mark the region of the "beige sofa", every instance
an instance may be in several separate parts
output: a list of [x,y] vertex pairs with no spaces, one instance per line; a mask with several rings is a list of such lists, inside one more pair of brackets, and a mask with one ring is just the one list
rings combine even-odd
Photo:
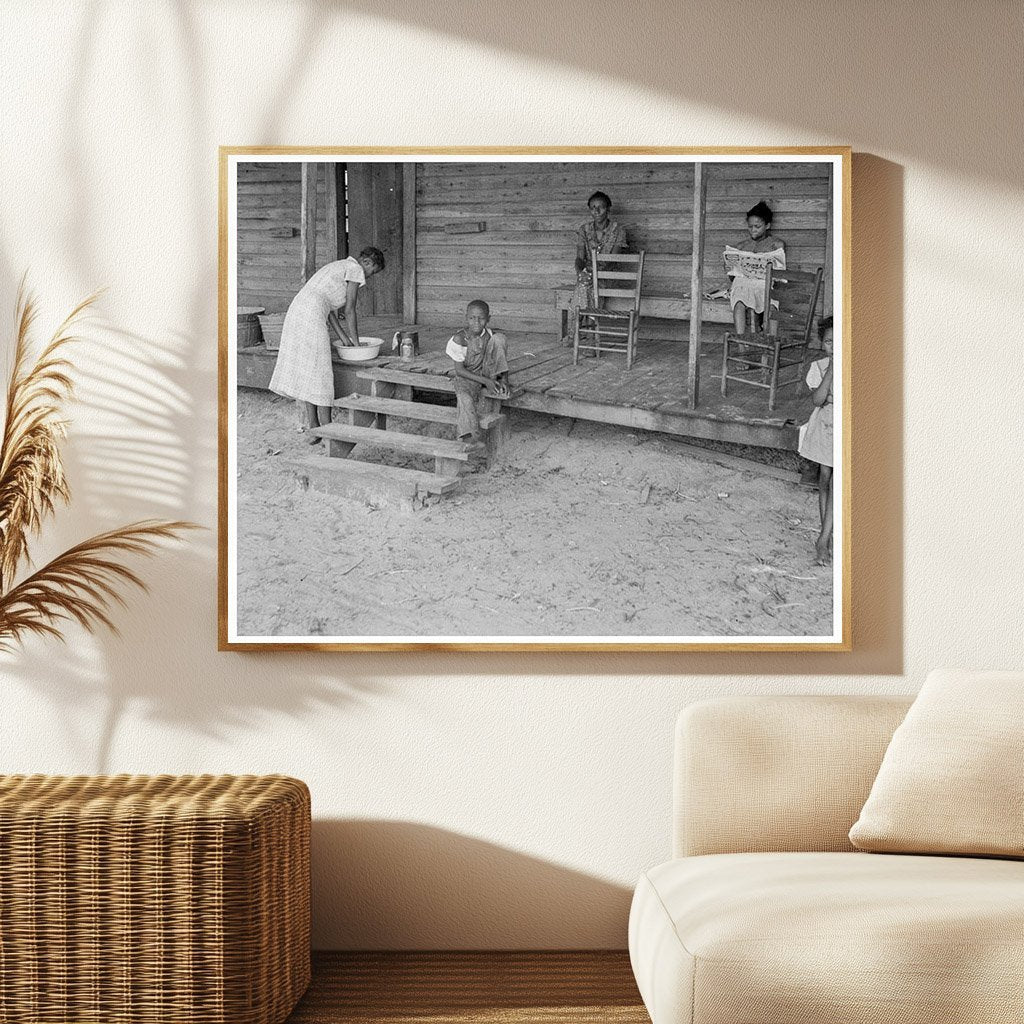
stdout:
[[[692,705],[678,718],[676,746],[674,859],[645,873],[636,889],[630,919],[629,947],[634,973],[653,1024],[1017,1024],[1024,1021],[1024,860],[861,853],[847,837],[869,793],[890,738],[911,704],[907,698],[813,697],[737,697]],[[1018,763],[1006,765],[1006,772],[1021,773]]]

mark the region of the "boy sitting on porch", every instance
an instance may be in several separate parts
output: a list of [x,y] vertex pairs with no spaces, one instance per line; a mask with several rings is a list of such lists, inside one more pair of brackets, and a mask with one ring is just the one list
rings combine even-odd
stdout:
[[481,446],[483,441],[480,417],[500,411],[500,400],[510,398],[511,392],[508,381],[507,340],[505,335],[488,327],[490,316],[489,306],[483,300],[472,300],[466,308],[466,326],[454,334],[447,343],[446,352],[455,365],[455,390],[458,410],[457,419],[457,433],[460,440],[469,441],[475,446]]

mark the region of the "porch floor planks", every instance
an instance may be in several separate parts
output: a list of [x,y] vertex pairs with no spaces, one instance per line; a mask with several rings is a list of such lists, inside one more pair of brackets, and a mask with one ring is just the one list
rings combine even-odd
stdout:
[[587,377],[602,369],[593,365],[597,360],[581,360],[579,364],[574,366],[570,355],[567,362],[525,386],[526,390],[539,393],[576,397],[580,393],[592,394],[600,392],[600,388],[589,387],[584,383]]
[[[559,345],[549,344],[541,346],[533,345],[530,352],[509,358],[510,373],[515,387],[520,388],[536,377],[545,375],[553,369],[565,365],[566,357],[571,363],[571,352]],[[421,354],[411,361],[392,359],[381,362],[379,366],[415,374],[427,374],[451,377],[451,362],[443,352],[432,351]]]
[[534,367],[524,375],[513,376],[512,381],[514,387],[536,392],[542,392],[546,390],[557,380],[566,375],[572,376],[574,372],[579,377],[580,372],[578,367],[573,370],[571,353],[560,359],[554,359]]
[[[572,365],[572,352],[556,341],[530,346],[530,352],[509,359],[514,389],[528,397],[523,406],[537,409],[550,397],[554,414],[563,415],[572,403],[580,403],[581,418],[603,418],[602,409],[609,409],[608,422],[620,420],[611,410],[632,408],[658,414],[654,419],[681,435],[705,436],[693,421],[698,418],[719,424],[714,433],[742,443],[764,444],[766,436],[775,437],[771,445],[786,449],[795,447],[795,424],[805,421],[810,413],[810,400],[797,385],[781,392],[776,411],[768,412],[765,391],[731,383],[728,397],[719,395],[720,352],[714,335],[704,340],[710,351],[701,357],[702,401],[697,411],[689,408],[686,400],[687,344],[678,342],[650,342],[640,345],[633,369],[626,372],[623,355],[615,353],[596,358],[581,359],[578,365]],[[412,362],[389,361],[391,366],[415,373],[449,375],[449,363],[442,351],[424,353]],[[539,340],[533,334],[524,344]]]
[[[642,356],[639,356],[631,371],[623,374],[617,384],[613,383],[606,395],[607,401],[611,404],[632,407],[655,408],[664,401],[681,397],[685,399],[685,381],[682,381],[682,392],[680,396],[680,380],[668,371],[661,361],[642,361]],[[675,349],[685,349],[685,346],[676,344]]]
[[563,363],[567,350],[560,346],[547,348],[535,353],[525,353],[521,356],[509,359],[510,374],[525,379],[522,375],[526,373],[531,372],[544,365],[556,362]]
[[[760,444],[787,450],[796,449],[796,425],[806,421],[812,408],[808,392],[800,382],[780,391],[776,411],[768,412],[766,390],[730,383],[728,396],[720,395],[721,330],[718,324],[704,334],[701,363],[701,407],[689,409],[686,396],[687,342],[640,341],[633,370],[626,371],[622,354],[611,354],[572,365],[572,352],[550,333],[510,333],[510,369],[514,391],[521,396],[508,404],[558,415],[621,423],[657,423],[657,428],[682,437],[714,437],[739,443]],[[451,362],[443,351],[452,327],[419,326],[422,353],[409,362],[390,354],[365,366],[398,369],[412,374],[451,377]],[[378,335],[390,337],[394,320],[368,320]],[[637,418],[623,411],[630,409],[638,410]],[[356,372],[360,364],[345,364]],[[696,420],[708,421],[703,427]]]
[[521,376],[515,384],[534,396],[531,408],[548,396],[565,411],[565,398],[595,407],[632,408],[664,414],[683,437],[691,432],[702,437],[702,432],[686,425],[699,418],[715,422],[723,427],[715,434],[740,443],[765,444],[767,430],[774,439],[771,444],[782,449],[795,449],[796,437],[795,425],[805,421],[810,414],[811,402],[798,383],[780,392],[776,411],[768,412],[766,391],[731,383],[728,396],[719,394],[720,351],[713,338],[708,341],[710,352],[701,358],[702,400],[698,410],[689,409],[686,398],[687,348],[685,343],[648,343],[639,347],[638,360],[631,371],[624,370],[623,357],[614,355],[585,360],[573,368],[571,358],[556,368],[525,381]]
[[613,405],[607,396],[610,390],[608,373],[603,367],[588,367],[582,373],[568,374],[545,389],[544,394],[560,398],[582,399],[604,405]]
[[[701,416],[727,422],[748,423],[752,425],[781,427],[794,422],[804,422],[812,410],[809,393],[802,392],[798,383],[780,391],[776,411],[767,410],[767,390],[730,383],[729,394],[723,397],[720,392],[720,354],[715,350],[701,358],[701,404],[697,410],[690,409],[687,403],[686,370],[686,345],[663,344],[650,354],[658,369],[653,382],[644,380],[626,381],[608,396],[609,401],[622,405],[632,405],[677,414]],[[643,365],[642,354],[633,370]]]
[[[645,368],[638,362],[631,371],[625,371],[625,355],[616,353],[582,361],[576,370],[584,369],[567,387],[568,382],[561,382],[546,390],[553,395],[578,397],[609,405],[650,407],[650,396],[646,389],[650,387],[654,378],[654,365],[649,365]],[[624,399],[627,393],[634,399],[647,395],[642,401]]]

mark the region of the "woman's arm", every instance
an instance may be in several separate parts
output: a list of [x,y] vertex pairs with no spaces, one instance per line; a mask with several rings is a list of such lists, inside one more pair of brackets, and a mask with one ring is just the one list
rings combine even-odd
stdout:
[[577,275],[589,265],[589,256],[585,233],[583,228],[579,228],[577,233],[575,267]]
[[331,341],[337,340],[342,344],[348,344],[348,338],[343,326],[340,321],[337,310],[331,309],[327,317],[329,328],[334,331],[337,337]]
[[346,300],[344,308],[345,323],[346,327],[344,334],[348,339],[348,344],[356,347],[359,343],[359,334],[356,307],[359,285],[356,281],[348,281],[347,286]]

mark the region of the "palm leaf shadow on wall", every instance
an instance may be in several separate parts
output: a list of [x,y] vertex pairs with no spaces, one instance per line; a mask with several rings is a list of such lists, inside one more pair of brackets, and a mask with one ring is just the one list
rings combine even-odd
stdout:
[[75,332],[98,297],[94,293],[76,306],[33,359],[32,333],[39,307],[22,280],[18,295],[12,365],[6,395],[0,464],[0,650],[11,651],[30,633],[63,640],[62,625],[73,620],[91,632],[101,625],[118,633],[110,614],[115,604],[125,605],[119,588],[128,583],[145,591],[145,582],[122,560],[126,557],[155,554],[162,542],[198,526],[181,520],[145,520],[104,532],[78,543],[15,583],[20,567],[31,564],[29,542],[55,513],[58,504],[69,504],[71,496],[61,457],[61,445],[66,436],[65,408],[74,395],[73,366],[64,349],[79,339]]

